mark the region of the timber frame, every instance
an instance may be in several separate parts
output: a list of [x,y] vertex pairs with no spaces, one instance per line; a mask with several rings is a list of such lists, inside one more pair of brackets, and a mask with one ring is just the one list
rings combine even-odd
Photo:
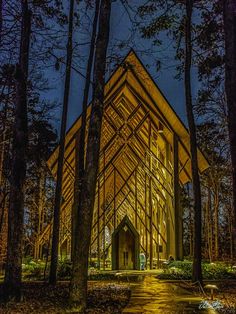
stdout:
[[[139,236],[139,251],[147,256],[147,264],[150,269],[157,267],[160,260],[165,259],[170,255],[179,260],[183,257],[182,238],[182,214],[180,206],[180,186],[191,181],[190,154],[189,133],[132,49],[116,70],[106,84],[104,110],[101,139],[100,156],[93,219],[90,253],[90,265],[105,269],[111,267],[112,254],[112,239],[124,217],[127,217]],[[61,209],[60,255],[70,258],[71,212],[73,201],[75,156],[76,143],[75,139],[80,129],[81,119],[80,117],[67,133],[66,140],[63,182],[63,198]],[[40,235],[36,244],[35,258],[41,257],[43,245],[50,242],[51,226],[50,223]],[[47,164],[55,177],[56,176],[58,147],[52,154]],[[203,154],[198,149],[198,157],[199,171],[201,172],[208,168],[208,163]],[[88,120],[90,113],[90,105],[87,114]]]

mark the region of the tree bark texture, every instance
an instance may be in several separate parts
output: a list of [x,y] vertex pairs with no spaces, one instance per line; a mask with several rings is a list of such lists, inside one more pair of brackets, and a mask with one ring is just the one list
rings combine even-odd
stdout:
[[[75,156],[76,163],[75,164],[75,172],[74,195],[74,202],[72,210],[72,230],[75,229],[76,222],[78,218],[76,213],[78,212],[77,207],[79,203],[80,197],[79,197],[83,183],[84,173],[85,146],[86,123],[87,113],[87,109],[89,92],[91,76],[92,69],[94,56],[94,53],[96,38],[97,25],[99,10],[100,1],[96,1],[96,5],[95,9],[93,25],[91,41],[90,47],[90,51],[87,64],[86,77],[83,99],[82,108],[82,120],[81,125],[80,132],[77,133]],[[73,238],[75,233],[72,231],[72,259],[74,252],[73,243],[77,240]]]
[[5,297],[9,299],[13,298],[18,300],[21,299],[21,286],[22,264],[22,247],[24,212],[24,191],[26,172],[26,152],[28,143],[27,110],[27,87],[28,71],[29,49],[31,26],[31,14],[26,0],[21,0],[22,10],[21,35],[19,64],[16,65],[16,72],[15,76],[16,82],[15,117],[14,125],[12,149],[12,160],[10,186],[10,195],[8,217],[8,235],[7,258],[4,282],[4,287]]
[[38,176],[38,187],[37,204],[37,208],[38,212],[37,215],[37,219],[36,223],[37,223],[36,229],[37,237],[42,232],[43,226],[44,207],[45,203],[45,194],[46,174],[46,170],[44,164],[40,165]]
[[102,0],[101,2],[98,26],[98,31],[95,54],[93,80],[94,84],[93,89],[93,97],[88,136],[87,145],[85,169],[83,184],[81,187],[80,200],[78,208],[78,220],[75,227],[75,237],[73,261],[71,282],[70,289],[70,301],[80,307],[80,312],[83,313],[86,307],[87,291],[87,284],[88,262],[93,212],[96,186],[99,161],[100,142],[103,111],[104,90],[105,80],[106,55],[109,38],[109,30],[111,6],[111,0]]
[[218,260],[219,256],[219,186],[218,182],[215,183],[214,204],[214,222],[215,240],[214,253],[214,257],[216,261]]
[[0,0],[0,45],[2,42],[2,37],[3,23],[3,0]]
[[62,190],[63,166],[64,161],[65,141],[66,128],[68,107],[70,86],[71,74],[71,67],[73,51],[72,45],[73,29],[74,2],[74,0],[70,0],[69,25],[68,35],[67,50],[66,70],[64,90],[63,107],[61,123],[60,138],[58,158],[58,162],[57,175],[55,195],[54,209],[53,226],[52,237],[51,260],[49,279],[49,284],[56,284],[57,274],[59,243],[60,221],[60,213]]
[[207,219],[206,223],[207,227],[207,236],[208,250],[208,254],[210,262],[212,262],[213,258],[212,260],[213,253],[212,246],[212,227],[213,229],[212,223],[211,210],[212,212],[211,205],[211,190],[209,181],[208,179],[207,194],[207,202],[206,206],[207,210]]
[[185,33],[185,87],[186,109],[189,128],[190,138],[191,164],[192,174],[192,178],[194,201],[194,240],[193,269],[192,278],[193,282],[197,281],[202,282],[201,257],[201,199],[200,182],[198,170],[197,151],[197,147],[196,130],[193,112],[192,100],[191,85],[191,71],[192,49],[191,26],[192,22],[193,0],[186,0],[186,10]]
[[[234,218],[234,225],[233,229],[234,245],[236,244],[236,0],[224,0],[224,20],[225,42],[225,87],[227,100],[228,118],[228,127],[230,143],[230,148],[232,167],[233,198]],[[236,256],[236,252],[234,252],[234,257]],[[235,247],[234,250],[236,251]]]

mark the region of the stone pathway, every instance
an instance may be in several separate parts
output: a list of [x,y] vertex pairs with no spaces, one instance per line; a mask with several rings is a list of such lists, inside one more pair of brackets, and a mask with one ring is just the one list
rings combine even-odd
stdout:
[[150,314],[156,313],[167,314],[174,314],[197,313],[206,314],[204,313],[212,314],[217,312],[210,310],[202,310],[198,308],[202,299],[196,296],[184,289],[182,289],[173,284],[169,283],[165,283],[157,279],[153,276],[146,276],[143,282],[133,285],[132,292],[130,301],[126,308],[123,311],[123,313]]

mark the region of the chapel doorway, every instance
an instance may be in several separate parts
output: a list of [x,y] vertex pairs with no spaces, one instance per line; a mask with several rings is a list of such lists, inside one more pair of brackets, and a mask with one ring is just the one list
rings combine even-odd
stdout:
[[117,228],[114,232],[112,238],[112,269],[126,270],[139,269],[139,235],[138,233],[127,216],[125,217]]

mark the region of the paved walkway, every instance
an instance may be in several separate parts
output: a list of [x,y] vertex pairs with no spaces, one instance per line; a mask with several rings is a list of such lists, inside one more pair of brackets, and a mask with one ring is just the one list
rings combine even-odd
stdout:
[[199,306],[202,299],[196,296],[184,289],[182,289],[173,284],[169,283],[164,283],[157,279],[153,276],[145,276],[144,281],[133,286],[132,291],[130,302],[124,310],[123,313],[150,314],[156,313],[167,314],[176,314],[195,313],[199,313],[203,314],[207,313],[212,314],[217,312],[210,310],[200,310]]

